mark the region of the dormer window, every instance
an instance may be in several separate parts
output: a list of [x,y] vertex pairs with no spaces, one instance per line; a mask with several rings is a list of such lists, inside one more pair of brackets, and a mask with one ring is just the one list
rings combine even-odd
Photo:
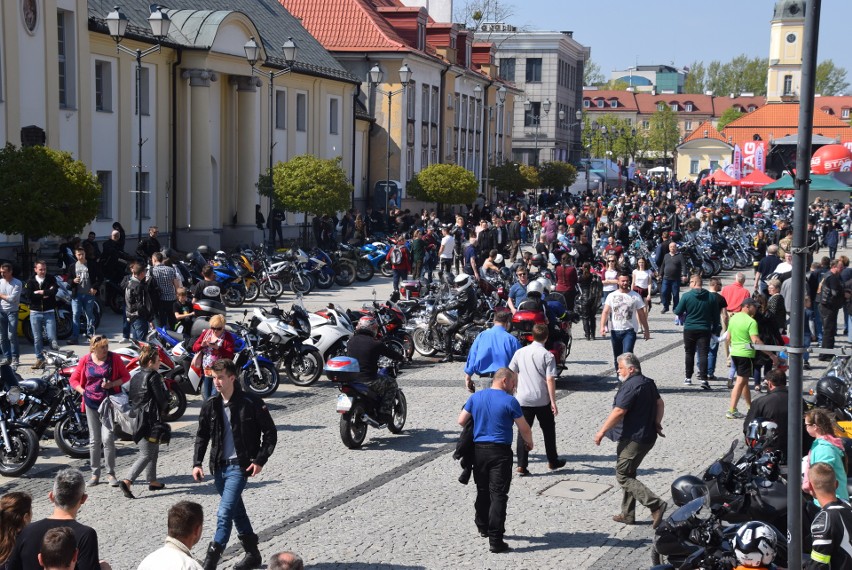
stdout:
[[612,109],[618,108],[618,101],[616,100],[611,100],[610,103],[610,108],[614,108]]
[[657,105],[657,110],[660,111],[664,111],[666,107],[666,104],[663,102],[659,102]]
[[693,112],[693,104],[691,103],[686,103],[685,106],[685,111],[688,112]]
[[591,101],[587,99],[584,99],[583,102],[583,107],[586,108],[590,108],[591,106]]
[[451,35],[450,40],[450,48],[452,49],[456,49],[456,43],[457,39],[455,35]]
[[604,109],[605,104],[604,100],[600,99],[601,100],[597,100],[597,107],[602,109],[603,107]]
[[671,103],[670,105],[670,109],[674,112],[678,112],[678,104],[676,103]]
[[841,111],[841,118],[844,119],[849,119],[850,117],[850,109],[848,108],[843,108]]
[[417,43],[418,41],[417,49],[421,51],[425,51],[426,45],[426,26],[422,23],[418,21],[418,36]]
[[754,111],[758,108],[754,105],[749,105],[748,110],[749,113]]

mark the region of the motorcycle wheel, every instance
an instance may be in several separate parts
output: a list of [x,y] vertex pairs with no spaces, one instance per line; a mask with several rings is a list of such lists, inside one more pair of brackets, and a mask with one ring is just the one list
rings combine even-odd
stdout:
[[229,307],[239,307],[246,301],[246,294],[237,287],[228,287],[223,296],[224,304]]
[[323,366],[322,357],[318,349],[314,349],[304,352],[295,354],[285,362],[285,370],[288,377],[294,385],[304,387],[309,386],[316,382],[322,374]]
[[9,440],[11,445],[10,449],[6,449],[4,445],[0,447],[0,475],[8,477],[16,477],[24,474],[32,467],[38,456],[38,438],[32,429],[19,426],[7,426]]
[[122,294],[116,292],[108,301],[109,306],[112,311],[116,314],[123,314],[125,307],[125,302]]
[[176,385],[168,389],[168,407],[167,414],[165,418],[167,422],[173,422],[179,420],[185,413],[187,406],[187,399],[185,394],[181,388]]
[[58,339],[63,340],[70,338],[72,331],[72,315],[70,307],[66,309],[56,310],[57,336]]
[[[34,336],[32,330],[31,321],[29,317],[20,323],[21,329],[24,336],[30,343],[34,343]],[[44,338],[47,338],[45,334]]]
[[312,279],[308,276],[302,273],[296,273],[292,278],[290,282],[290,288],[293,293],[300,293],[303,295],[309,295],[313,289],[314,284]]
[[415,350],[413,339],[411,334],[403,331],[399,334],[398,339],[401,343],[403,347],[404,354],[407,361],[411,361],[413,357]]
[[356,273],[355,277],[357,281],[363,282],[370,281],[374,276],[375,270],[371,263],[363,258],[358,259],[356,267]]
[[725,271],[731,271],[735,269],[735,260],[728,255],[724,255],[721,259],[722,267]]
[[323,290],[331,288],[335,283],[333,274],[328,272],[320,271],[315,274],[316,285],[319,289],[323,289]]
[[246,291],[245,300],[248,302],[255,302],[260,295],[260,288],[257,280],[252,278],[252,279],[245,279]]
[[261,287],[261,293],[269,299],[277,298],[283,295],[284,289],[283,283],[277,279],[270,279],[265,281]]
[[89,457],[89,442],[90,438],[89,434],[88,425],[85,419],[81,422],[76,422],[76,416],[68,414],[54,426],[54,439],[57,445],[62,452],[71,457],[81,459]]
[[433,347],[428,334],[428,329],[418,327],[413,331],[412,338],[414,348],[420,355],[428,357],[434,356],[438,351]]
[[333,267],[335,274],[334,280],[336,284],[342,287],[346,287],[352,285],[356,278],[356,269],[354,263],[348,260],[339,260]]
[[340,422],[340,434],[343,444],[350,449],[357,449],[361,447],[366,437],[368,425],[361,419],[365,412],[363,404],[356,401],[351,409],[348,413],[341,415]]
[[240,377],[245,388],[249,392],[262,397],[267,397],[273,394],[278,388],[280,381],[280,376],[273,363],[263,362],[258,362],[261,374],[259,377],[253,363],[246,369],[242,371]]
[[393,415],[387,427],[391,433],[398,434],[402,432],[407,418],[407,402],[404,394],[401,389],[397,391],[393,406]]
[[651,551],[651,557],[652,565],[659,565],[664,564],[663,560],[663,556],[657,551],[656,546],[652,544]]
[[390,263],[386,261],[381,264],[380,269],[381,272],[383,276],[387,277],[391,277],[393,275],[392,271],[393,271]]

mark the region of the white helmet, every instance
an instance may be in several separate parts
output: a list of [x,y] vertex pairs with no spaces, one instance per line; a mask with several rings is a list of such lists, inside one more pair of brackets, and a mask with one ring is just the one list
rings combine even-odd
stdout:
[[539,293],[543,298],[544,294],[544,286],[542,282],[537,279],[530,282],[527,286],[527,293]]
[[753,521],[744,524],[737,530],[734,540],[734,551],[739,564],[745,567],[752,568],[766,567],[773,561],[776,555],[777,543],[777,536],[771,527],[758,521]]
[[471,278],[468,274],[463,273],[455,277],[454,284],[455,288],[459,293],[469,288],[473,284],[473,280]]
[[542,295],[544,296],[550,293],[552,289],[552,285],[551,281],[547,278],[543,276],[539,276],[535,281],[540,283],[542,287]]

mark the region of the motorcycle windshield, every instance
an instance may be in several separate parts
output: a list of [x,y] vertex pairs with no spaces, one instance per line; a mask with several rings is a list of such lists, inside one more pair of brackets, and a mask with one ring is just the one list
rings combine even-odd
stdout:
[[698,515],[703,508],[708,504],[708,496],[703,496],[692,500],[679,508],[672,513],[668,518],[674,523],[679,523],[684,522]]

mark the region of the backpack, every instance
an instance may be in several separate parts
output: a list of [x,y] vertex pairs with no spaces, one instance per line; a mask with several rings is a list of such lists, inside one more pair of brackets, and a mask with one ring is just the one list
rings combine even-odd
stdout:
[[403,261],[403,256],[402,247],[396,245],[392,247],[390,254],[390,261],[392,265],[400,265]]
[[[145,298],[146,306],[151,312],[153,314],[153,308],[158,306],[162,299],[162,291],[156,278],[152,276],[145,280],[145,291],[146,293]],[[152,305],[149,308],[148,304]]]

